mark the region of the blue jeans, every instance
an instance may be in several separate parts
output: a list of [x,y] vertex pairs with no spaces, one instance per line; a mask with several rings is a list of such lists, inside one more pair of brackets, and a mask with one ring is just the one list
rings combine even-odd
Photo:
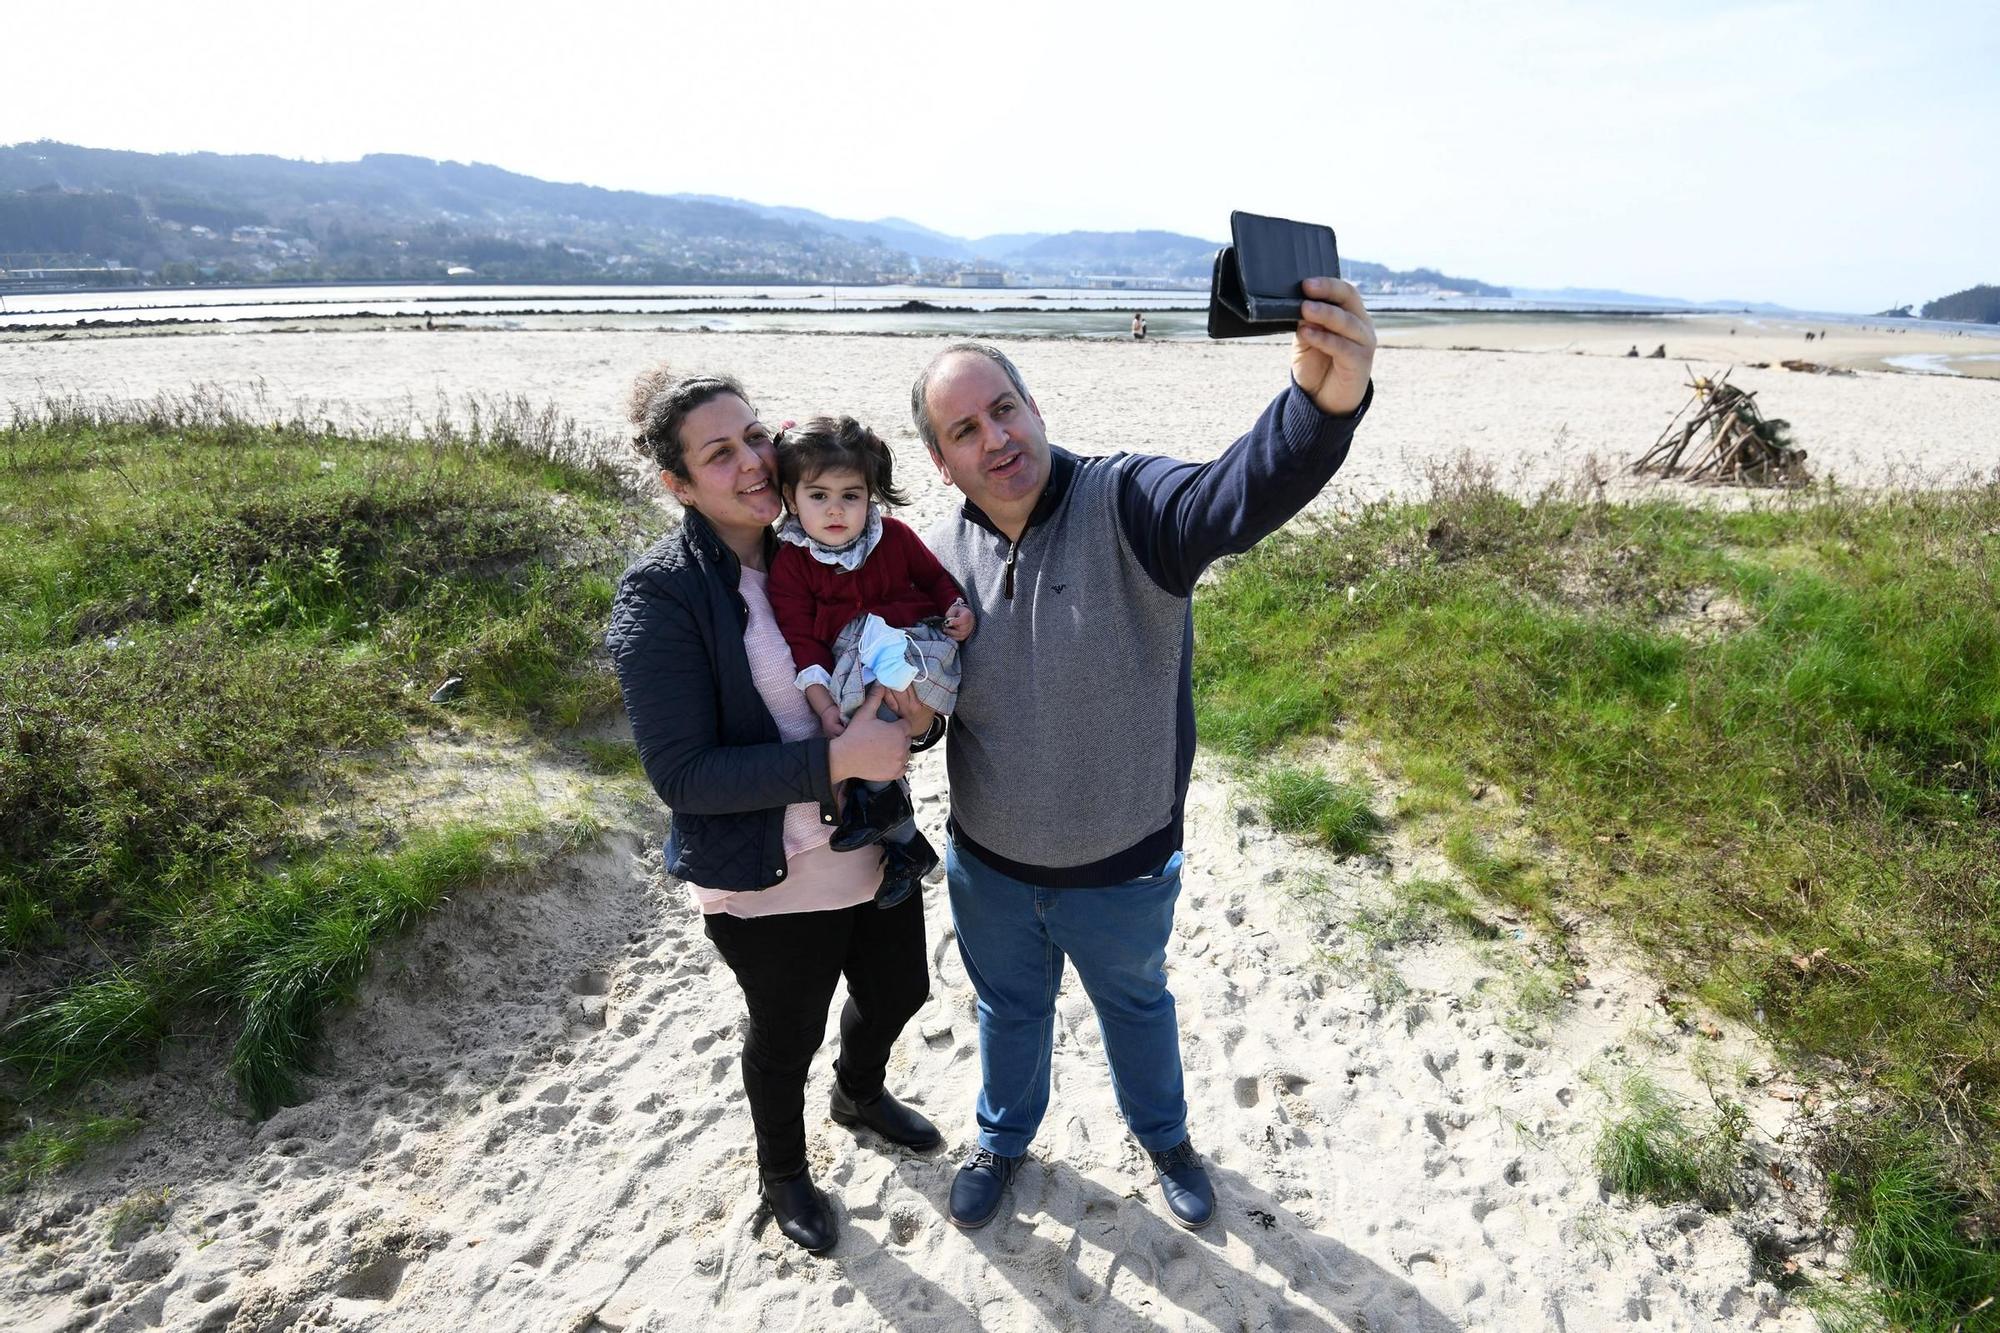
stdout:
[[1175,1001],[1166,986],[1165,954],[1180,886],[1182,855],[1177,851],[1158,873],[1112,887],[1042,888],[1003,875],[948,841],[945,860],[959,952],[977,996],[982,1086],[976,1109],[980,1147],[1011,1158],[1026,1153],[1048,1106],[1056,1002],[1066,958],[1072,962],[1095,1009],[1118,1104],[1134,1136],[1147,1151],[1165,1151],[1188,1137]]

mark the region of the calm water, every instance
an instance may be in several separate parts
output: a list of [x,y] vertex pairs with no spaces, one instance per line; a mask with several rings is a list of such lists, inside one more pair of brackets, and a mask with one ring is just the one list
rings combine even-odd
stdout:
[[[80,324],[219,323],[264,327],[312,319],[434,320],[451,326],[486,329],[604,329],[939,334],[975,333],[1110,339],[1129,337],[1131,315],[1143,310],[1151,337],[1176,340],[1204,338],[1206,290],[1008,289],[707,284],[651,286],[417,284],[159,289],[0,294],[0,329],[73,327]],[[1383,326],[1452,321],[1470,312],[1556,317],[1584,315],[1680,315],[1704,313],[1696,308],[1652,309],[1492,298],[1373,294],[1367,301]],[[1829,324],[1890,326],[1992,333],[1992,327],[1847,315],[1792,315]],[[932,309],[901,310],[912,301]]]
[[[671,330],[860,332],[934,334],[980,331],[1028,336],[1129,337],[1131,314],[1144,311],[1150,336],[1171,339],[1204,337],[1206,290],[998,289],[921,287],[478,285],[453,284],[174,289],[0,295],[0,327],[61,327],[82,323],[191,322],[286,322],[314,318],[432,319],[475,328],[598,327]],[[1614,307],[1538,303],[1495,298],[1434,298],[1415,295],[1370,296],[1371,310],[1424,318],[1474,311],[1604,313]],[[933,310],[900,311],[907,302],[923,302]]]

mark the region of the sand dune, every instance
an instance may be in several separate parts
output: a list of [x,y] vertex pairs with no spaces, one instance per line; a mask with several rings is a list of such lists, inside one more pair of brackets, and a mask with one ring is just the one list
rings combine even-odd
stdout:
[[[689,1327],[809,1329],[1265,1328],[1339,1330],[1808,1328],[1810,1320],[1756,1273],[1755,1237],[1810,1237],[1776,1194],[1733,1216],[1607,1200],[1588,1164],[1609,1077],[1638,1066],[1685,1087],[1684,1034],[1650,1004],[1651,985],[1608,959],[1552,1015],[1523,1012],[1508,979],[1528,941],[1478,947],[1447,937],[1376,955],[1367,975],[1328,966],[1325,956],[1366,950],[1341,924],[1393,876],[1440,870],[1434,854],[1403,845],[1370,862],[1333,864],[1272,834],[1215,774],[1205,772],[1192,797],[1191,857],[1170,966],[1183,1018],[1193,1127],[1219,1183],[1219,1222],[1200,1235],[1181,1232],[1162,1212],[1142,1155],[1119,1124],[1089,1005],[1071,985],[1059,1011],[1052,1113],[999,1221],[980,1233],[959,1233],[942,1214],[956,1150],[968,1138],[977,1071],[973,1004],[937,889],[928,890],[934,993],[891,1065],[891,1084],[938,1119],[951,1146],[927,1157],[890,1149],[823,1120],[832,1050],[816,1061],[808,1098],[812,1167],[835,1199],[844,1237],[829,1257],[804,1257],[757,1214],[748,1118],[738,1082],[741,1002],[680,892],[634,833],[531,879],[465,897],[379,960],[361,1004],[338,1022],[309,1101],[258,1124],[227,1114],[221,1085],[188,1050],[146,1088],[147,1131],[91,1169],[12,1204],[7,1279],[18,1328],[661,1330]],[[158,1218],[111,1239],[109,1217],[166,1190]],[[1770,1087],[1745,1094],[1768,1131],[1792,1108]],[[938,763],[917,778],[936,835]],[[1757,1057],[1734,1035],[1726,1052]]]

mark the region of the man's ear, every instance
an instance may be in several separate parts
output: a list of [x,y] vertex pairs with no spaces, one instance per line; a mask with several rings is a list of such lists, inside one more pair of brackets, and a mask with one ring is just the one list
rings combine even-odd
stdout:
[[944,460],[940,451],[936,449],[928,450],[931,459],[941,479],[946,485],[955,487],[955,483],[952,477],[948,466]]
[[1042,424],[1045,429],[1046,424],[1034,398],[1031,394],[1026,396],[1027,406],[1036,419],[1038,423]]

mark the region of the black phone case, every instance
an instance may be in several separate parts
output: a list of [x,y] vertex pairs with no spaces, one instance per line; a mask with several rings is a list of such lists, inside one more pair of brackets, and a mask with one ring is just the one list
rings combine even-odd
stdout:
[[1213,267],[1207,333],[1217,339],[1272,335],[1291,331],[1300,321],[1303,297],[1300,284],[1308,276],[1339,276],[1336,236],[1330,227],[1235,211],[1231,215],[1232,245],[1217,251]]

